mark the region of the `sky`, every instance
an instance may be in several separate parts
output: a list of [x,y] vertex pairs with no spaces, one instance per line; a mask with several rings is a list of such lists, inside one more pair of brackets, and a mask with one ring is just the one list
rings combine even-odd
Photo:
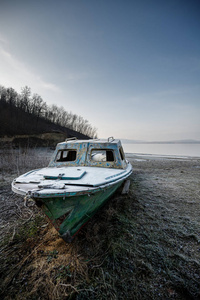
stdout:
[[189,0],[65,0],[33,0],[0,0],[0,85],[13,88],[19,93],[24,86],[29,86],[33,94],[38,93],[48,105],[55,104],[87,119],[92,126],[97,128],[98,138],[106,138],[112,135],[116,138],[152,141],[164,141],[169,140],[192,139],[200,140],[200,0]]

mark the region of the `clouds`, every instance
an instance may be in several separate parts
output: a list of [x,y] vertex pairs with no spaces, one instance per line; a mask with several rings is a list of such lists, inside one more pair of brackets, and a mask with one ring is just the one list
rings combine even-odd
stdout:
[[[31,71],[31,67],[26,65],[22,62],[17,59],[10,51],[5,49],[1,44],[0,47],[0,63],[1,67],[0,78],[0,83],[5,86],[8,87],[12,87],[19,91],[21,87],[26,85],[29,86],[33,89],[35,89],[38,93],[43,90],[58,93],[60,92],[60,88],[55,84],[53,83],[47,82],[44,80],[37,74]],[[4,44],[8,44],[9,43],[4,40]]]
[[187,3],[183,1],[167,1],[161,4],[156,1],[148,2],[134,1],[98,1],[49,1],[47,6],[46,1],[26,1],[20,0],[12,5],[6,0],[0,11],[0,84],[14,88],[18,91],[25,85],[30,86],[33,93],[40,94],[47,104],[55,104],[84,117],[94,126],[98,128],[99,137],[115,136],[123,138],[152,140],[165,138],[170,139],[170,134],[174,139],[183,138],[199,138],[200,92],[200,51],[198,5],[195,10],[193,1]]

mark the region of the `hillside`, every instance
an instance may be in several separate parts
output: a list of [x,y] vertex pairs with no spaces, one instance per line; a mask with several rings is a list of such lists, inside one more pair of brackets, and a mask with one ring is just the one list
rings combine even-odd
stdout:
[[85,120],[80,116],[65,111],[63,107],[60,108],[55,105],[49,107],[42,99],[39,95],[35,94],[31,96],[30,88],[26,87],[22,89],[22,93],[18,94],[13,88],[5,88],[0,86],[0,139],[1,143],[14,143],[14,145],[24,145],[28,142],[30,146],[35,145],[50,145],[65,138],[76,137],[79,139],[86,139],[96,137],[96,129],[91,127],[87,120]]
[[38,146],[53,146],[67,138],[75,137],[79,139],[86,139],[91,138],[88,136],[73,130],[53,123],[40,118],[37,119],[34,115],[25,112],[21,110],[14,107],[10,108],[7,104],[2,107],[1,102],[0,103],[0,146],[6,146],[11,144],[16,147],[17,146],[27,146],[31,147]]

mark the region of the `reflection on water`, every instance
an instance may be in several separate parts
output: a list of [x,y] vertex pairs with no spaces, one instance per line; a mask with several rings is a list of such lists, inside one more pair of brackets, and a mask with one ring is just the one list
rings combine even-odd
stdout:
[[200,157],[200,144],[123,144],[124,152],[127,153],[132,153],[149,154],[168,155],[193,156]]

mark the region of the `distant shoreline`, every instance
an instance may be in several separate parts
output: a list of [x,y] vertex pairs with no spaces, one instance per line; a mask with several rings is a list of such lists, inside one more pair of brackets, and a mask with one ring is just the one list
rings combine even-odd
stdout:
[[158,155],[164,157],[162,156],[187,157],[200,157],[200,143],[175,143],[158,143],[146,143],[141,144],[137,143],[123,143],[123,148],[125,153],[134,153],[139,155],[146,154],[158,156]]
[[200,141],[190,140],[192,141],[139,141],[129,140],[125,140],[121,139],[121,142],[124,144],[200,144]]
[[139,153],[133,153],[125,152],[126,159],[127,158],[134,160],[151,160],[166,159],[170,160],[170,159],[174,160],[178,159],[179,160],[185,160],[185,159],[189,160],[193,160],[200,159],[200,154],[199,156],[183,155],[173,155],[157,154]]

